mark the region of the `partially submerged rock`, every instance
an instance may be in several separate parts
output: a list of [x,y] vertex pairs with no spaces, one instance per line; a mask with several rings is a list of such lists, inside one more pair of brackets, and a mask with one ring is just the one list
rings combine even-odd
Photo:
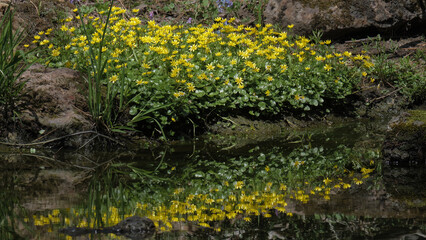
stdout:
[[412,110],[403,113],[399,116],[392,119],[389,124],[389,131],[387,132],[385,141],[383,147],[383,156],[385,161],[392,165],[404,166],[425,165],[426,141],[426,110]]
[[334,38],[341,38],[347,36],[354,36],[360,34],[365,35],[370,32],[376,35],[379,33],[398,34],[418,28],[423,32],[426,18],[425,5],[424,0],[377,0],[375,1],[365,0],[270,0],[267,5],[264,14],[266,23],[278,24],[284,27],[294,23],[294,32],[298,34],[309,34],[314,30],[322,30],[325,34]]

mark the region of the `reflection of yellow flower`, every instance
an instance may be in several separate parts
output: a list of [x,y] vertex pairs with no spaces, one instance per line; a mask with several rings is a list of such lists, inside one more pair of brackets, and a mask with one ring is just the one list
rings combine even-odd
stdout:
[[324,184],[327,185],[333,181],[328,178],[327,178],[323,180]]
[[238,181],[237,183],[236,181],[235,188],[236,189],[241,189],[243,187],[244,183],[243,181]]

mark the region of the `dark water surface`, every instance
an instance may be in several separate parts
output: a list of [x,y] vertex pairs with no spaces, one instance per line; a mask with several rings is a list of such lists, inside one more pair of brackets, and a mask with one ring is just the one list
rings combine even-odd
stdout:
[[[386,121],[353,121],[329,126],[323,125],[303,130],[282,131],[259,142],[249,136],[206,136],[192,142],[179,142],[150,149],[122,149],[114,151],[72,151],[60,149],[13,149],[0,147],[0,239],[146,239],[225,239],[426,239],[426,176],[424,168],[391,168],[381,162],[380,149],[386,129]],[[155,222],[157,231],[150,236],[142,235],[132,238],[110,234],[91,234],[71,237],[60,233],[60,229],[68,227],[80,227],[101,228],[114,225],[132,215],[147,216]]]

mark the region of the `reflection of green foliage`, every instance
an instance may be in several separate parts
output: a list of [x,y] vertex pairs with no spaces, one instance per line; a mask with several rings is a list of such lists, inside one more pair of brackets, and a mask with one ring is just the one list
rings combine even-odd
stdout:
[[9,239],[25,239],[17,234],[16,229],[16,220],[21,218],[22,210],[19,205],[19,197],[16,192],[16,189],[13,187],[15,183],[15,177],[4,174],[0,182],[0,235],[0,239],[6,240]]
[[247,157],[242,156],[228,159],[224,162],[208,160],[199,156],[194,157],[191,164],[180,166],[182,172],[178,169],[171,178],[174,184],[156,176],[164,176],[163,171],[171,171],[166,169],[155,172],[149,172],[132,166],[118,165],[111,165],[95,175],[89,188],[89,204],[82,209],[76,209],[61,213],[66,216],[65,225],[71,225],[97,227],[112,226],[124,218],[135,214],[146,216],[152,219],[161,231],[166,231],[172,229],[174,224],[181,222],[186,222],[222,231],[221,222],[231,221],[237,225],[245,223],[249,224],[256,218],[270,218],[276,213],[292,215],[286,208],[287,202],[292,199],[306,204],[313,195],[326,200],[330,199],[339,189],[345,189],[362,182],[373,170],[360,165],[362,158],[370,158],[369,153],[363,154],[357,153],[347,147],[341,147],[334,151],[328,152],[321,148],[312,148],[307,145],[293,151],[287,155],[277,148],[273,149],[268,153],[259,153],[257,148],[253,149]]

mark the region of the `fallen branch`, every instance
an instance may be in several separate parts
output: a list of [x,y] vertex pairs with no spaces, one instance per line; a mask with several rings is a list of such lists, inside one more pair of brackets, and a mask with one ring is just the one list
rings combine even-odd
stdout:
[[[14,143],[0,142],[0,144],[10,146],[17,146],[24,147],[31,146],[42,145],[53,142],[61,140],[69,137],[86,134],[95,134],[97,135],[90,140],[92,140],[97,137],[103,137],[116,143],[122,146],[124,146],[125,145],[116,140],[110,137],[99,133],[95,131],[81,131],[83,132],[79,132],[70,134],[56,138],[44,141],[31,143],[22,144],[18,143]],[[88,142],[84,143],[87,144],[87,143]]]

